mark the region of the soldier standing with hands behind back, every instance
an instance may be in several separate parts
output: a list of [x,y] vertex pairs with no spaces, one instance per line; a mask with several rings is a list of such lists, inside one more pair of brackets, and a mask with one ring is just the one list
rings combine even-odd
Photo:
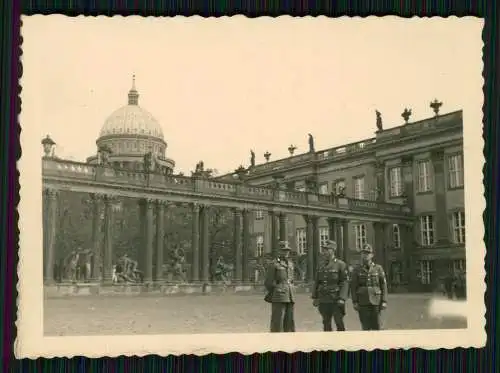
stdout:
[[336,258],[337,245],[335,241],[328,240],[322,248],[325,252],[326,259],[324,263],[318,268],[312,293],[313,305],[317,306],[322,318],[324,331],[332,331],[332,316],[335,322],[337,331],[345,331],[344,319],[345,313],[345,301],[348,295],[349,284],[348,281],[347,266],[345,262]]
[[268,292],[264,300],[272,305],[270,332],[295,332],[294,310],[295,296],[295,289],[293,284],[294,268],[293,262],[289,258],[291,249],[286,241],[280,241],[279,248],[278,257],[271,263],[266,272],[265,287]]
[[363,330],[381,330],[381,319],[380,317],[381,311],[387,307],[387,283],[385,274],[383,269],[380,265],[373,263],[373,250],[370,244],[365,244],[361,252],[362,260],[362,264],[354,268],[351,279],[351,296],[354,309],[358,312],[361,325]]

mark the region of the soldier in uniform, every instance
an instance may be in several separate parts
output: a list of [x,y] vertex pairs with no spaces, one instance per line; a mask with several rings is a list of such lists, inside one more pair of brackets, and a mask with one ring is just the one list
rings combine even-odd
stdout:
[[380,312],[387,307],[387,283],[385,274],[383,269],[380,265],[373,263],[373,250],[370,244],[365,244],[361,252],[362,260],[362,264],[354,268],[351,279],[351,296],[354,309],[358,312],[361,325],[363,330],[381,330]]
[[279,249],[277,257],[268,267],[266,273],[265,286],[268,292],[264,300],[272,304],[270,332],[295,332],[294,310],[295,296],[295,289],[293,284],[294,266],[289,257],[291,249],[286,241],[281,241],[279,244]]
[[322,247],[325,252],[326,259],[324,263],[318,268],[312,293],[313,305],[317,307],[323,321],[323,331],[332,331],[332,316],[335,322],[337,331],[345,331],[344,319],[345,313],[345,301],[348,295],[349,283],[346,263],[336,258],[337,245],[335,241],[329,240]]

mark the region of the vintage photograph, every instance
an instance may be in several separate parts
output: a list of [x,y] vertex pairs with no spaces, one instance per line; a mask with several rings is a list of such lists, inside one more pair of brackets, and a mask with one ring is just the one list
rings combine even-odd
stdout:
[[[127,354],[154,353],[153,342],[169,350],[158,338],[206,349],[238,351],[233,338],[260,343],[264,350],[305,350],[307,346],[326,349],[404,347],[427,342],[435,348],[472,345],[484,342],[483,142],[482,137],[482,23],[479,19],[321,18],[177,18],[32,16],[23,18],[22,136],[20,227],[21,233],[20,292],[18,348],[36,356],[34,340],[43,341],[38,354],[87,355],[101,343],[118,349],[117,337]],[[178,347],[170,351],[192,353],[191,347]]]

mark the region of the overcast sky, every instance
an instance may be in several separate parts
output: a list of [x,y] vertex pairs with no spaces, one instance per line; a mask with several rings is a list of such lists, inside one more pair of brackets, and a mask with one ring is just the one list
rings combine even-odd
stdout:
[[400,19],[392,17],[362,19],[292,18],[287,17],[251,19],[241,17],[205,19],[198,17],[187,18],[95,17],[33,16],[23,18],[23,96],[21,125],[36,127],[34,133],[41,138],[48,134],[58,143],[57,155],[80,161],[96,152],[95,141],[105,120],[114,110],[126,104],[132,75],[136,73],[136,87],[140,94],[139,103],[161,123],[168,146],[167,156],[177,161],[176,170],[186,172],[193,169],[199,160],[204,160],[205,166],[223,172],[232,171],[241,164],[249,165],[249,150],[254,148],[257,163],[264,162],[263,153],[270,151],[273,159],[286,157],[289,144],[297,145],[299,152],[307,151],[307,132],[314,135],[317,150],[373,137],[375,129],[375,109],[381,111],[385,128],[402,125],[401,114],[405,107],[413,109],[412,121],[433,116],[429,104],[435,97],[443,102],[442,113],[463,109],[465,125],[481,125],[482,85],[482,21],[477,19]]

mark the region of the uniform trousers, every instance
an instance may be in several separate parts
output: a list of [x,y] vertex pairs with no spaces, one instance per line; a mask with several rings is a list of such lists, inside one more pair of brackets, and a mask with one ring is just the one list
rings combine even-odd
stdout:
[[294,302],[272,302],[270,332],[295,332],[294,309]]
[[340,305],[337,303],[319,303],[318,310],[322,318],[323,326],[323,331],[332,331],[332,317],[335,323],[337,331],[345,331],[344,319],[345,311],[345,305]]
[[381,310],[380,306],[374,305],[358,305],[358,313],[361,325],[363,330],[381,330]]

